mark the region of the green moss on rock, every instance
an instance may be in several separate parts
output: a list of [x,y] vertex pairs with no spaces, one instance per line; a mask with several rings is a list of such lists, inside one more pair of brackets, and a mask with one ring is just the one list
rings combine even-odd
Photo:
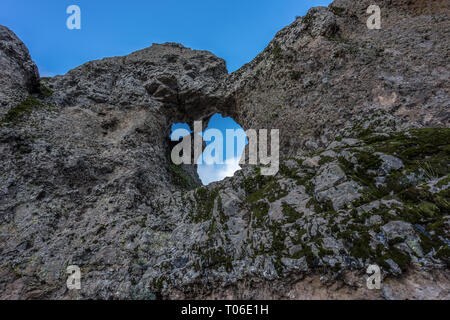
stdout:
[[29,115],[31,114],[34,109],[40,108],[45,105],[37,99],[29,95],[23,102],[9,110],[0,122],[0,123],[6,123],[17,124]]
[[47,97],[51,97],[49,96],[53,95],[54,91],[47,87],[41,83],[40,86],[40,92],[42,96]]
[[278,43],[274,43],[273,47],[271,52],[272,58],[274,61],[279,61],[283,59],[283,55],[282,50]]
[[169,167],[168,170],[170,175],[171,181],[175,186],[177,186],[182,189],[187,190],[191,190],[196,188],[200,185],[194,181],[183,169],[181,165],[177,165],[173,163],[170,156],[168,158]]
[[303,213],[298,212],[288,204],[284,202],[282,204],[282,210],[286,218],[286,221],[289,223],[293,223],[295,222],[303,216]]
[[253,227],[258,228],[263,228],[265,223],[268,218],[268,214],[270,206],[266,202],[262,201],[255,203],[250,206],[251,214],[252,212]]
[[200,187],[194,191],[195,204],[193,210],[190,215],[194,223],[198,223],[211,220],[213,213],[215,201],[218,196],[218,190],[210,190],[204,187]]

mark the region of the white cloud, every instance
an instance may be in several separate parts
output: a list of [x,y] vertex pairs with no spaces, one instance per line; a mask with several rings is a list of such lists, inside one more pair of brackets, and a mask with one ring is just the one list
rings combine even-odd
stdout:
[[240,170],[241,168],[239,165],[240,158],[232,158],[226,160],[225,164],[221,165],[208,165],[204,164],[198,166],[198,173],[201,180],[204,185],[206,185],[212,182],[223,180],[226,177],[232,177],[236,171]]

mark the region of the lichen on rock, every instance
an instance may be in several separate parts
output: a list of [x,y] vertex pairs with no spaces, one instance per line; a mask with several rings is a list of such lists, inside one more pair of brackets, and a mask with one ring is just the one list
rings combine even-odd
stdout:
[[[298,298],[449,299],[449,277],[450,205],[448,96],[445,54],[448,50],[448,12],[434,4],[426,8],[411,2],[378,1],[386,12],[382,32],[370,32],[361,27],[364,20],[361,13],[369,1],[336,0],[330,7],[315,8],[279,32],[263,52],[251,62],[232,74],[227,73],[225,61],[206,51],[195,51],[175,43],[157,44],[126,56],[89,62],[63,75],[39,80],[37,70],[22,42],[8,29],[0,26],[1,94],[0,117],[0,299],[56,298],[103,299]],[[208,119],[216,112],[231,116],[246,129],[280,129],[280,170],[275,176],[263,176],[258,167],[245,165],[233,177],[201,187],[193,167],[175,166],[168,157],[171,147],[168,137],[173,123]],[[385,282],[381,291],[366,290],[364,274],[369,264],[380,265]],[[76,295],[65,287],[67,265],[79,265],[83,275],[83,290]]]

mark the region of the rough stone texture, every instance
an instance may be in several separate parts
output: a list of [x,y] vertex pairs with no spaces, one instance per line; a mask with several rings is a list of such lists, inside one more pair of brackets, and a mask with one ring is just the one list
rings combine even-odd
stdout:
[[397,158],[390,155],[387,155],[380,153],[375,154],[379,156],[379,157],[383,162],[380,169],[384,171],[385,174],[389,174],[392,170],[397,170],[403,167],[405,167],[404,166],[401,160]]
[[12,105],[21,101],[30,93],[39,91],[39,73],[37,67],[31,59],[27,48],[11,30],[4,26],[0,26],[0,113],[0,118],[6,113]]
[[315,193],[319,192],[329,188],[342,181],[346,178],[345,174],[338,164],[332,163],[322,168],[319,174],[313,181],[315,185]]
[[227,76],[225,61],[208,52],[191,50],[179,44],[173,43],[166,43],[161,45],[157,44],[124,57],[107,58],[97,61],[90,62],[70,71],[65,76],[57,76],[49,80],[48,86],[56,92],[51,98],[51,102],[69,107],[90,108],[95,105],[99,108],[113,106],[122,109],[134,109],[138,107],[153,109],[152,113],[161,113],[169,116],[176,121],[191,121],[206,118],[214,113],[218,107],[225,107],[223,98],[218,89],[219,85]]
[[413,269],[406,275],[394,279],[390,279],[382,284],[381,290],[370,291],[366,289],[366,277],[363,275],[355,275],[351,273],[346,273],[336,280],[317,275],[309,275],[301,279],[290,279],[281,283],[273,282],[265,282],[252,286],[247,283],[239,283],[234,287],[228,288],[211,294],[206,298],[215,299],[286,299],[309,300],[381,300],[385,299],[390,300],[447,300],[450,298],[448,288],[444,285],[448,280],[448,273],[438,270],[430,272],[425,272]]
[[385,225],[381,228],[385,235],[388,241],[394,240],[398,238],[404,240],[408,238],[415,237],[415,233],[414,229],[412,225],[403,221],[391,221]]
[[[2,111],[0,122],[0,299],[70,298],[85,299],[225,298],[342,299],[448,299],[450,290],[449,272],[449,178],[448,77],[449,15],[447,1],[378,1],[383,11],[383,30],[370,31],[365,28],[367,1],[336,1],[328,8],[315,8],[281,31],[256,59],[229,76],[224,61],[208,52],[192,50],[173,43],[158,45],[124,56],[89,62],[61,76],[37,81],[37,71],[24,46],[7,28],[0,28],[3,44],[0,48]],[[281,129],[281,167],[276,176],[262,176],[257,168],[246,166],[233,177],[199,189],[194,167],[177,167],[168,158],[172,146],[168,139],[171,123],[207,119],[215,112],[233,116],[245,129],[272,128]],[[369,264],[380,264],[384,278],[382,291],[371,291],[365,288],[365,270]],[[66,290],[66,266],[76,264],[82,270],[82,291]]]
[[443,0],[431,1],[375,1],[382,9],[382,30],[368,30],[366,26],[367,15],[366,10],[374,2],[369,0],[358,1],[342,0],[334,2],[329,8],[312,8],[305,17],[299,17],[290,25],[278,32],[263,52],[252,61],[232,74],[227,85],[237,104],[238,112],[238,122],[245,128],[276,128],[281,130],[281,153],[288,157],[322,148],[335,139],[339,129],[352,123],[357,117],[371,115],[378,110],[384,110],[396,116],[395,121],[401,124],[400,128],[418,125],[433,126],[449,126],[449,77],[448,62],[449,42],[442,39],[449,39],[448,15],[450,11],[448,1]]
[[358,192],[361,188],[357,183],[353,181],[348,181],[350,182],[345,182],[335,187],[330,188],[327,190],[317,193],[317,197],[318,201],[331,201],[335,210],[340,209],[347,204],[359,198],[362,195]]

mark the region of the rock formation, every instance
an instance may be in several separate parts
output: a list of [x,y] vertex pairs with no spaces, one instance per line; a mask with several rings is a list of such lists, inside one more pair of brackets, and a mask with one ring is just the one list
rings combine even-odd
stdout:
[[[41,78],[23,43],[6,27],[0,27],[0,299],[156,299],[214,298],[323,299],[449,299],[450,153],[448,56],[450,39],[449,9],[447,1],[378,1],[383,13],[382,30],[367,30],[366,25],[368,1],[337,0],[328,7],[314,8],[278,33],[261,54],[239,70],[229,75],[224,61],[208,52],[192,50],[173,43],[155,45],[127,56],[91,61],[59,77]],[[281,166],[276,176],[262,176],[258,167],[247,166],[230,178],[200,188],[194,168],[178,167],[169,161],[171,123],[206,120],[216,112],[231,116],[245,129],[280,128]],[[365,271],[372,263],[381,266],[383,278],[382,290],[368,290]],[[79,265],[82,273],[82,290],[66,289],[66,266]]]
[[3,112],[9,109],[12,105],[21,102],[30,93],[39,92],[39,73],[37,67],[31,59],[27,48],[17,37],[12,31],[5,27],[0,27],[0,62],[1,66],[0,81],[0,98],[1,104],[0,115],[3,116]]

